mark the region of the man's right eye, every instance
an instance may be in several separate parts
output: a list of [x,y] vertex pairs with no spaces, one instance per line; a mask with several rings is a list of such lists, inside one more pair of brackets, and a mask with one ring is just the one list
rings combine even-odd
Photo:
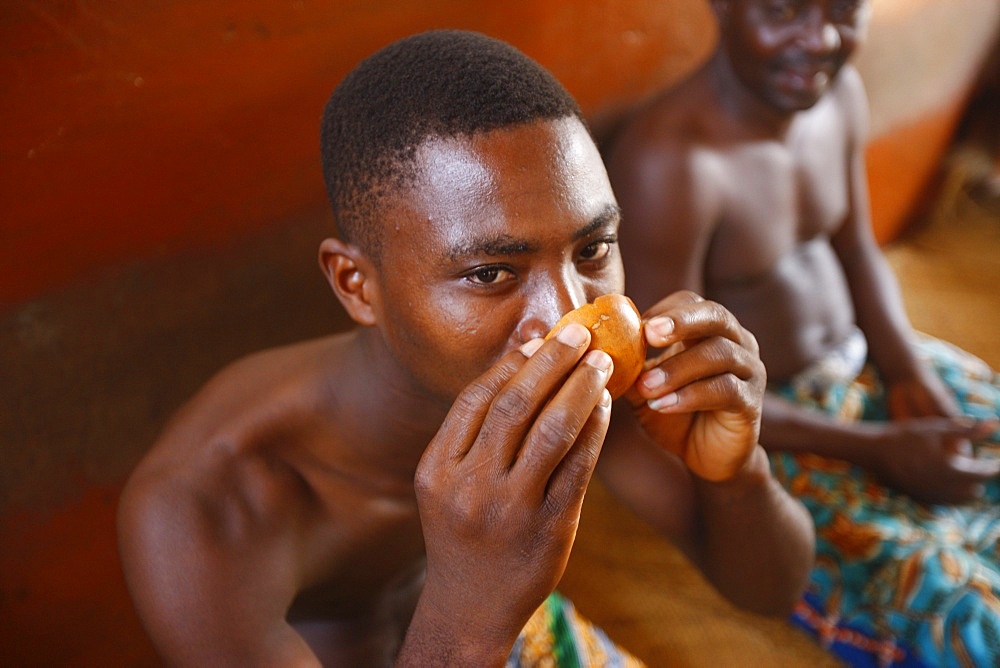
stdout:
[[475,269],[467,275],[467,278],[474,283],[482,285],[493,285],[501,282],[507,279],[512,275],[510,271],[499,266],[486,266]]
[[479,283],[491,283],[496,281],[500,270],[497,268],[484,268],[476,271],[473,275]]
[[769,2],[766,6],[766,12],[768,17],[773,20],[784,21],[790,21],[796,16],[796,8],[792,2],[784,1],[777,2]]

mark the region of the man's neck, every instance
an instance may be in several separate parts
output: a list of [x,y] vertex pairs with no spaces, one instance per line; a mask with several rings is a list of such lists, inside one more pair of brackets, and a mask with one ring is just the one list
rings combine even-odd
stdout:
[[343,419],[354,425],[360,436],[354,443],[345,444],[379,465],[388,473],[396,473],[410,480],[424,450],[439,428],[449,407],[419,389],[414,382],[394,361],[374,328],[364,328],[355,332],[343,359],[335,392],[338,399],[337,411]]

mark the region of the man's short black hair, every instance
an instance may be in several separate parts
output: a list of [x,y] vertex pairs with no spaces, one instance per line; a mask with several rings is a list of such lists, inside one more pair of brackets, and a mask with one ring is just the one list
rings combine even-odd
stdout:
[[327,191],[341,239],[356,245],[378,263],[382,231],[375,223],[383,194],[407,186],[414,176],[413,163],[417,148],[428,138],[467,136],[530,121],[559,119],[573,115],[586,125],[577,103],[561,84],[538,63],[510,45],[480,33],[452,30],[439,30],[417,34],[392,43],[361,62],[336,88],[326,104],[321,129],[321,153]]

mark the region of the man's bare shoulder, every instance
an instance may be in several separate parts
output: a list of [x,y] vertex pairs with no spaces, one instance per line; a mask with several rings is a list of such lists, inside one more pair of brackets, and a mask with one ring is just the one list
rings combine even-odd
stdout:
[[[234,653],[253,645],[260,633],[274,633],[303,582],[318,581],[337,553],[315,539],[319,509],[306,482],[293,467],[262,452],[246,452],[222,439],[187,448],[169,447],[179,442],[167,439],[137,467],[123,490],[119,504],[117,528],[122,569],[137,609],[164,655],[182,657],[190,652],[217,651],[232,641]],[[231,610],[241,611],[239,623],[229,623]],[[208,647],[191,643],[192,639],[207,639]]]
[[860,73],[854,65],[846,63],[838,73],[828,92],[828,94],[848,104],[856,104],[862,102],[866,102],[866,95],[864,83]]
[[[324,377],[335,363],[343,338],[329,337],[255,353],[236,361],[221,370],[176,414],[152,449],[134,470],[121,496],[118,527],[124,565],[131,582],[154,600],[162,601],[178,568],[187,568],[200,586],[229,586],[230,575],[239,577],[242,568],[261,577],[254,564],[315,542],[311,526],[334,520],[330,505],[321,500],[310,478],[310,452],[319,441],[336,451],[328,426],[316,427],[317,421],[328,423],[331,416],[321,414]],[[318,575],[288,571],[296,561],[275,559],[266,576],[290,598],[299,584]],[[307,554],[332,554],[328,546],[312,545]]]
[[[690,224],[699,211],[714,210],[731,177],[726,166],[726,157],[729,150],[729,122],[716,94],[707,71],[703,68],[677,85],[658,94],[634,114],[609,147],[607,161],[616,194],[628,199],[635,188],[643,188],[643,200],[650,204],[648,198],[661,199],[671,207],[684,209],[681,216]],[[657,228],[662,229],[662,216],[655,216]],[[656,183],[655,188],[641,186]],[[708,221],[712,215],[706,215],[703,220]]]
[[[316,423],[331,420],[323,411],[323,393],[328,385],[327,373],[336,366],[341,337],[328,337],[253,353],[230,364],[213,376],[169,421],[156,443],[135,469],[126,489],[128,502],[150,504],[148,510],[155,513],[157,500],[187,504],[190,511],[211,515],[228,503],[242,504],[242,509],[259,516],[280,511],[286,505],[310,497],[293,458],[317,432]],[[215,511],[207,512],[209,503],[216,505]]]
[[676,85],[658,93],[635,112],[614,142],[613,148],[615,152],[627,153],[633,160],[636,156],[655,157],[689,157],[691,152],[707,148],[717,141],[718,123],[718,100],[712,91],[709,79],[703,71],[699,71]]
[[[623,226],[623,240],[632,246],[631,255],[645,254],[656,258],[657,284],[664,280],[662,272],[667,264],[685,276],[672,277],[676,284],[699,290],[695,277],[700,275],[699,250],[717,221],[732,179],[725,157],[727,148],[718,135],[724,116],[707,70],[702,68],[677,85],[658,94],[633,116],[610,147],[607,162],[612,185],[626,215],[627,225]],[[654,277],[643,278],[636,262],[630,264],[626,258],[627,274],[641,283],[652,281]]]
[[322,393],[330,386],[329,378],[337,373],[345,335],[320,338],[252,353],[227,365],[208,380],[200,390],[179,409],[166,426],[154,450],[166,448],[187,451],[191,448],[203,449],[217,443],[231,449],[245,449],[266,440],[272,425],[293,425],[321,408]]

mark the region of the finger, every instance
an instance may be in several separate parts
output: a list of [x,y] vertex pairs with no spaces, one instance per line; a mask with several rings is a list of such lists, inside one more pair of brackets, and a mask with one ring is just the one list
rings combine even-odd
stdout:
[[647,408],[660,413],[689,413],[709,411],[722,411],[745,416],[749,420],[755,419],[760,411],[759,392],[746,382],[729,373],[724,373],[696,381],[647,402]]
[[735,316],[718,303],[701,299],[697,301],[684,301],[676,304],[669,309],[658,313],[646,321],[644,328],[649,346],[662,348],[678,341],[698,340],[714,336],[721,336],[749,349],[756,351],[756,339],[740,325]]
[[512,476],[520,479],[521,484],[534,489],[539,498],[543,495],[553,473],[577,441],[606,393],[606,385],[612,371],[612,360],[604,351],[593,350],[588,353],[538,416],[527,435],[511,471]]
[[927,430],[945,437],[978,439],[990,434],[996,426],[996,421],[980,420],[966,416],[943,418],[917,418],[922,423],[927,423],[923,427]]
[[964,435],[971,440],[982,440],[991,437],[1000,427],[1000,420],[996,419],[980,419],[967,416],[963,416],[955,419],[961,424],[965,424],[968,428],[968,432]]
[[953,455],[949,460],[949,464],[957,479],[967,482],[981,483],[1000,475],[1000,460],[986,459],[961,455]]
[[952,455],[940,473],[939,482],[934,492],[925,495],[924,500],[936,503],[946,503],[950,504],[963,503],[982,497],[986,490],[986,483],[1000,475],[1000,461],[982,459],[961,455]]
[[973,440],[980,441],[1000,442],[1000,420],[994,419],[983,419],[977,421],[976,433],[969,437]]
[[922,494],[918,497],[923,501],[928,503],[945,504],[951,505],[964,503],[981,498],[985,493],[986,489],[984,484],[980,483],[969,483],[963,482],[946,485],[941,489],[934,492]]
[[644,313],[643,314],[643,319],[650,319],[654,317],[662,315],[675,308],[686,305],[705,301],[703,297],[689,290],[681,290],[673,293],[662,299]]
[[521,368],[497,393],[483,419],[480,431],[470,450],[481,449],[483,457],[492,459],[498,466],[505,470],[510,468],[536,418],[550,398],[563,383],[585,351],[590,339],[590,333],[585,326],[573,323],[566,326],[554,337],[542,343]]
[[428,446],[422,458],[429,463],[439,457],[446,457],[452,461],[461,459],[467,454],[478,435],[480,427],[497,395],[506,384],[526,364],[527,358],[521,351],[513,351],[506,355],[496,364],[464,388],[457,397],[434,438]]
[[640,376],[637,383],[637,388],[641,396],[648,400],[655,400],[699,380],[725,374],[731,374],[743,381],[756,381],[756,385],[763,389],[763,369],[758,357],[729,340],[716,337],[701,342],[669,357],[661,359],[659,365],[645,371]]
[[569,451],[562,459],[551,476],[545,494],[546,501],[555,512],[565,512],[569,507],[576,510],[575,517],[578,519],[584,496],[592,478],[610,423],[612,401],[609,393],[604,391]]
[[673,309],[681,306],[705,301],[702,297],[690,291],[683,290],[674,293],[661,300],[651,308],[642,314],[644,335],[650,347],[664,347],[671,344],[674,328],[674,322],[668,313]]
[[973,481],[963,480],[959,481],[952,481],[948,484],[946,484],[936,493],[928,495],[923,500],[933,503],[950,504],[963,504],[983,497],[986,492],[985,480],[977,480]]

